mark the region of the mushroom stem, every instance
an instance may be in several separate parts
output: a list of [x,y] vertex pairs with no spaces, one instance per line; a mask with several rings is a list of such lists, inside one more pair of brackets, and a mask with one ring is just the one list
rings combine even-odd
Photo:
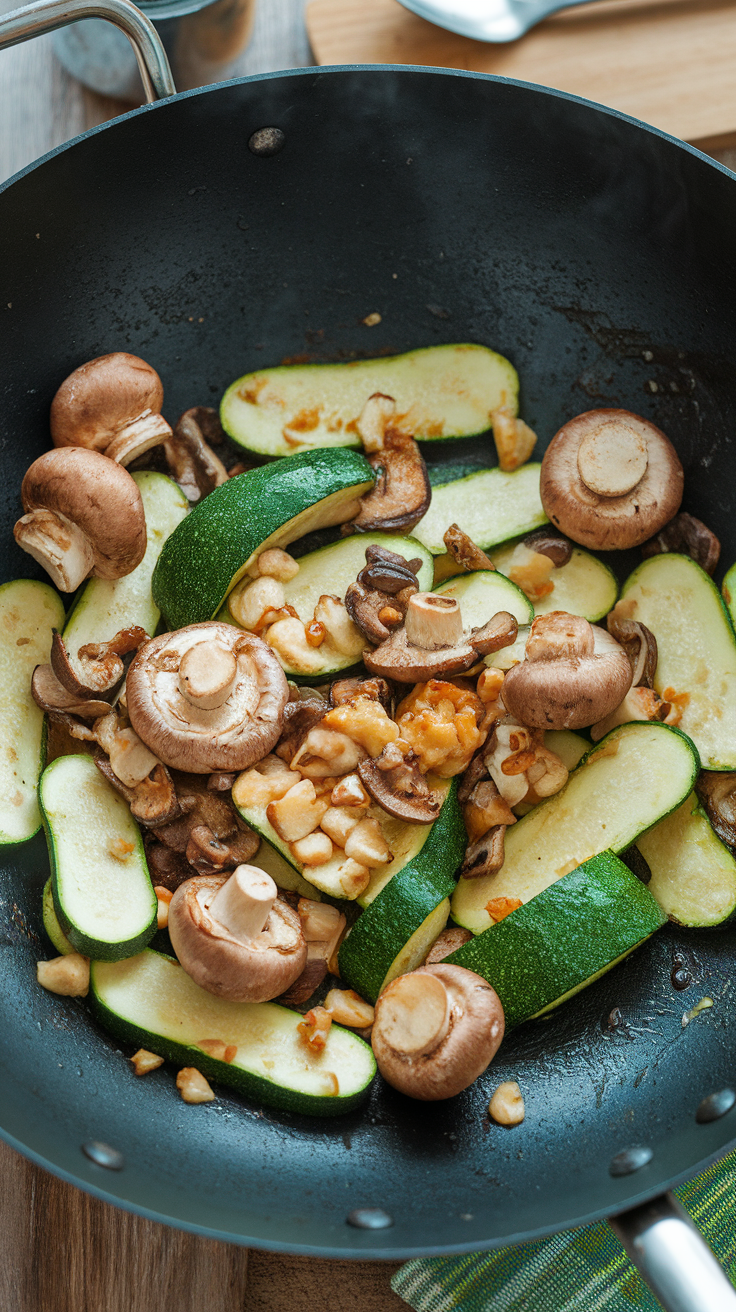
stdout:
[[463,639],[463,624],[459,605],[457,599],[429,593],[416,593],[409,598],[405,622],[406,639],[412,645],[427,650],[435,650],[460,644]]
[[239,942],[249,942],[258,937],[265,927],[278,893],[277,887],[271,876],[254,866],[240,864],[216,894],[209,906],[209,914]]
[[581,443],[577,457],[578,472],[585,486],[594,493],[608,498],[622,496],[633,490],[645,474],[649,462],[646,442],[642,436],[621,421],[607,424],[588,434]]
[[237,672],[237,662],[232,652],[215,641],[204,641],[194,645],[187,650],[181,659],[178,675],[179,690],[189,704],[203,710],[212,710],[221,706],[229,697],[234,685]]
[[44,509],[36,509],[21,517],[14,526],[14,536],[18,546],[32,556],[47,572],[59,590],[65,592],[74,592],[91,572],[95,563],[93,548],[86,534],[62,513]]
[[448,1032],[450,1020],[450,1009],[447,991],[441,979],[431,974],[408,973],[394,981],[391,990],[383,999],[382,1018],[383,1039],[394,1051],[410,1058],[418,1058],[431,1052],[438,1047]]
[[167,441],[172,436],[172,429],[160,413],[152,413],[149,408],[123,428],[109,444],[103,453],[125,468],[136,458],[155,446]]

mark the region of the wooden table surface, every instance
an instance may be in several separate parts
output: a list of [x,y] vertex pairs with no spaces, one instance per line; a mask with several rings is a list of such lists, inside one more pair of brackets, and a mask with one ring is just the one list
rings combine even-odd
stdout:
[[[397,1264],[319,1260],[265,1253],[207,1241],[138,1218],[108,1206],[51,1177],[0,1143],[0,1312],[246,1312],[406,1312],[406,1305],[391,1291],[389,1281]],[[0,53],[0,182],[62,141],[129,108],[85,90],[65,73],[52,54],[49,36]],[[306,65],[312,62],[303,22],[303,0],[260,0],[253,37],[235,72],[244,74]],[[736,168],[736,150],[716,156]],[[14,7],[8,0],[0,0],[0,13]]]

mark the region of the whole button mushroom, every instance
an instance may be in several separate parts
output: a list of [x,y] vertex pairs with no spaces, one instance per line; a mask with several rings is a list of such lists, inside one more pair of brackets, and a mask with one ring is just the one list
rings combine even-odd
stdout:
[[278,896],[277,886],[269,875],[257,867],[240,864],[232,874],[194,877],[180,884],[168,906],[168,930],[174,950],[183,968],[198,985],[213,994],[232,1001],[256,1003],[271,1000],[289,988],[302,973],[306,965],[308,951],[298,914]]
[[56,447],[78,446],[99,452],[125,466],[149,449],[171,438],[172,430],[160,413],[163,401],[163,386],[155,369],[137,356],[123,352],[116,352],[95,358],[78,367],[60,386],[52,402],[50,416],[51,436]]
[[485,980],[466,968],[445,963],[424,966],[392,981],[383,991],[376,1004],[371,1043],[380,1072],[390,1085],[411,1097],[427,1102],[453,1097],[472,1084],[491,1062],[503,1038],[505,1025],[503,1008],[499,997]]
[[655,535],[677,513],[683,496],[684,476],[681,463],[669,439],[653,424],[635,414],[619,409],[602,409],[584,413],[565,424],[554,437],[543,458],[540,489],[543,507],[550,520],[575,542],[593,550],[624,549],[639,545]]
[[61,591],[72,592],[90,575],[106,579],[117,579],[129,574],[143,559],[147,541],[144,508],[138,487],[128,471],[95,452],[79,448],[51,450],[37,459],[27,471],[22,483],[21,496],[25,513],[14,526],[14,536],[18,545],[40,563]]
[[158,636],[141,646],[129,669],[126,684],[127,707],[132,727],[162,763],[190,774],[245,770],[268,754],[279,739],[289,692],[285,675],[271,648],[261,639],[225,623],[210,621]]
[[609,633],[578,616],[558,611],[534,619],[525,648],[525,659],[509,670],[503,682],[503,701],[509,713],[529,728],[552,729],[577,729],[589,726],[603,719],[621,703],[631,687],[633,673],[631,663],[625,651]]

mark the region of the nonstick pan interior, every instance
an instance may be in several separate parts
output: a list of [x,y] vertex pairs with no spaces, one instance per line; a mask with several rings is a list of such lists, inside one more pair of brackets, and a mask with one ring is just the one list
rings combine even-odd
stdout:
[[[489,344],[509,356],[521,374],[523,416],[547,443],[564,419],[595,406],[622,405],[655,420],[674,440],[686,468],[686,509],[705,519],[722,539],[724,568],[736,558],[734,473],[736,296],[736,178],[696,152],[614,114],[552,92],[477,76],[376,68],[305,72],[236,82],[136,112],[52,155],[0,193],[2,351],[3,577],[29,576],[35,566],[10,543],[23,471],[49,444],[47,417],[52,394],[71,368],[99,353],[125,348],[147,358],[163,376],[168,419],[195,404],[216,404],[226,385],[243,372],[287,358],[342,359],[464,339]],[[447,1104],[414,1104],[377,1082],[366,1109],[347,1118],[319,1122],[262,1110],[219,1090],[217,1103],[193,1108],[180,1102],[169,1067],[135,1081],[121,1051],[91,1021],[83,1003],[46,994],[35,985],[35,960],[43,952],[39,897],[48,869],[43,836],[8,853],[0,881],[0,1123],[7,1140],[65,1178],[148,1215],[250,1244],[327,1254],[400,1255],[495,1245],[604,1215],[682,1178],[736,1139],[736,1110],[707,1125],[694,1121],[700,1099],[734,1080],[733,931],[690,932],[671,927],[559,1012],[510,1034],[495,1062],[470,1090]],[[527,1120],[512,1131],[488,1123],[490,1092],[504,1079],[520,1080]],[[431,463],[493,464],[492,442],[484,439],[428,447]],[[652,1159],[632,1176],[611,1178],[609,1161],[631,1145],[652,1149]],[[275,124],[286,134],[283,151],[265,159],[247,149],[253,130]],[[346,1218],[356,1208],[382,1208],[394,1222],[388,1230],[355,1229]],[[123,1169],[112,1173],[83,1155],[90,1141],[102,1141],[122,1153]],[[685,954],[693,984],[678,994],[670,979],[675,950]],[[706,994],[715,1004],[684,1028],[682,1014]],[[383,316],[377,328],[361,322],[374,310]]]

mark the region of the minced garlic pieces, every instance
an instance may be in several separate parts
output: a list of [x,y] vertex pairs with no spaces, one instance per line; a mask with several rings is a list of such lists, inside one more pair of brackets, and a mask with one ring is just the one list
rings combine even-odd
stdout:
[[432,771],[442,778],[448,778],[463,772],[467,767],[472,756],[485,739],[486,733],[479,727],[483,718],[483,704],[475,693],[441,680],[430,680],[416,686],[397,708],[397,723],[401,739],[414,751],[419,759],[419,768],[424,773]]
[[205,1077],[196,1068],[190,1067],[181,1069],[177,1074],[176,1083],[177,1088],[183,1101],[190,1104],[198,1104],[215,1100],[215,1094]]
[[374,1020],[374,1009],[372,1005],[364,1000],[353,990],[341,990],[333,987],[327,994],[324,1000],[325,1009],[331,1013],[333,1020],[337,1023],[350,1028],[364,1029],[372,1025]]
[[71,953],[51,960],[37,962],[37,981],[43,988],[60,996],[85,997],[89,993],[90,973],[90,960],[78,953]]
[[533,430],[521,420],[515,417],[510,408],[502,406],[491,413],[491,421],[494,440],[499,460],[499,466],[502,471],[510,472],[518,468],[529,460],[537,441],[537,437]]
[[312,1053],[317,1054],[324,1050],[333,1019],[331,1013],[322,1006],[317,1006],[306,1013],[302,1022],[297,1025],[297,1029],[302,1039]]
[[143,1076],[160,1067],[164,1063],[164,1059],[156,1054],[144,1049],[140,1049],[129,1059],[137,1077]]
[[495,1091],[490,1101],[488,1111],[492,1120],[501,1125],[508,1126],[513,1126],[521,1123],[525,1117],[525,1109],[523,1097],[518,1083],[514,1081],[501,1083]]

